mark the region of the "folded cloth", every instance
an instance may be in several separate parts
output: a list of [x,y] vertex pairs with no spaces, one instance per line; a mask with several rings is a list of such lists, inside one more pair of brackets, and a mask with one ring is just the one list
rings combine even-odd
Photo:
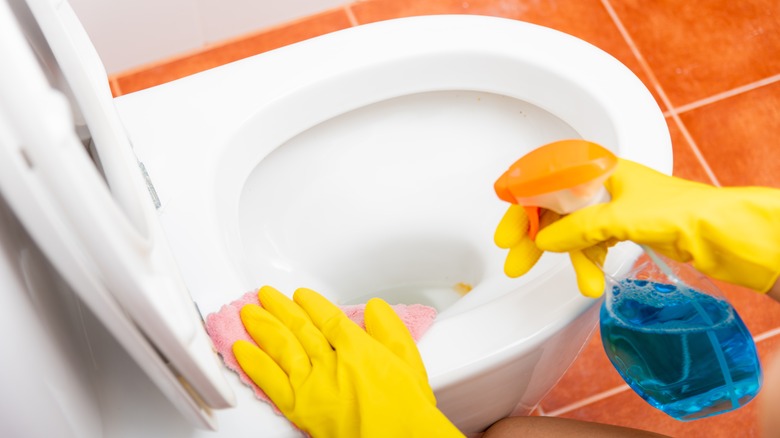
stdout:
[[[240,318],[240,309],[247,304],[253,304],[260,305],[257,296],[257,292],[253,291],[246,294],[229,304],[223,306],[218,312],[208,315],[206,319],[206,329],[213,342],[214,346],[228,368],[237,373],[241,381],[252,389],[257,398],[272,405],[278,414],[280,412],[267,396],[244,372],[239,365],[232,351],[232,344],[239,340],[244,340],[255,343],[245,329]],[[392,307],[410,331],[414,340],[418,341],[431,325],[436,316],[436,312],[434,308],[418,304],[408,305],[399,304]],[[365,330],[364,315],[365,304],[358,305],[340,306],[348,317]]]

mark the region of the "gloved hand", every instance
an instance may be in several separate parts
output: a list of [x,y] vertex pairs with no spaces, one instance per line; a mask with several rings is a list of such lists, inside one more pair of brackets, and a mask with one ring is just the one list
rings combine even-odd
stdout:
[[[498,247],[510,250],[505,260],[504,270],[507,275],[514,278],[524,275],[534,266],[543,253],[528,233],[529,227],[529,219],[522,206],[513,204],[508,209],[499,224],[494,235],[494,240]],[[599,266],[604,262],[607,252],[607,244],[599,243],[580,250],[568,250],[571,262],[577,273],[578,287],[583,294],[590,297],[598,297],[603,293],[605,284],[603,272]],[[558,220],[561,216],[553,211],[542,209],[538,228],[543,229]]]
[[241,319],[250,335],[261,348],[245,341],[238,341],[232,347],[242,369],[269,397],[289,420],[314,437],[463,437],[461,433],[437,408],[422,360],[409,331],[387,303],[376,298],[369,301],[365,309],[365,332],[337,307],[316,292],[306,289],[298,289],[291,300],[271,287],[262,287],[259,292],[259,299],[263,306],[248,305],[241,309]]
[[[535,243],[540,250],[558,252],[583,250],[594,245],[612,244],[618,241],[628,240],[645,245],[666,256],[681,262],[690,262],[700,272],[713,278],[740,285],[762,292],[768,291],[777,280],[780,273],[780,190],[760,187],[739,187],[721,188],[668,176],[628,160],[620,160],[616,170],[605,184],[612,197],[610,202],[587,207],[566,216],[542,229],[537,236]],[[589,296],[599,296],[604,289],[603,275],[595,269],[593,263],[586,257],[574,268],[585,281],[580,281],[581,292]]]

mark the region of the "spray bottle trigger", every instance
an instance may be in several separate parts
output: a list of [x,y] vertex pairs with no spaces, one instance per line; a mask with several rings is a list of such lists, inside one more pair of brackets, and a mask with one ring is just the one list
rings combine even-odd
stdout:
[[532,241],[535,241],[536,236],[539,230],[540,217],[540,208],[537,206],[523,206],[528,219],[529,224],[528,235]]

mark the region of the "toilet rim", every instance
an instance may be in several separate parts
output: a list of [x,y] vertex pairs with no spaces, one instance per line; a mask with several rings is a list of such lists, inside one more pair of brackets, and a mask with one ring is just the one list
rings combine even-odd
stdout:
[[[481,16],[447,15],[402,18],[350,28],[209,70],[177,81],[117,98],[115,102],[136,149],[164,203],[159,215],[164,222],[200,221],[197,227],[208,231],[208,253],[227,277],[241,279],[240,236],[236,234],[241,189],[249,173],[269,152],[316,124],[365,105],[403,95],[436,90],[468,90],[488,92],[526,100],[565,120],[584,137],[616,151],[619,155],[664,172],[671,173],[671,143],[664,118],[653,97],[635,75],[612,56],[582,40],[545,27],[509,19]],[[523,81],[542,78],[554,87],[523,87]],[[225,280],[227,287],[247,287],[240,281]],[[383,80],[361,84],[360,78],[368,76]],[[441,65],[455,66],[442,78]],[[176,166],[176,176],[171,176],[167,169]],[[535,44],[518,45],[516,41],[531,41]],[[164,202],[169,194],[176,202]]]
[[[216,234],[209,250],[214,260],[230,260],[219,268],[239,279],[242,275],[232,267],[240,266],[240,236],[232,233],[237,229],[237,208],[242,187],[250,171],[272,150],[310,127],[351,110],[392,97],[435,90],[469,90],[489,92],[526,100],[562,118],[584,137],[618,151],[619,155],[642,163],[663,172],[671,172],[671,148],[665,121],[654,99],[637,77],[616,59],[588,43],[549,28],[503,18],[458,15],[403,18],[356,27],[320,37],[210,70],[175,82],[118,98],[116,103],[132,137],[147,128],[148,122],[165,113],[178,113],[169,126],[158,126],[156,141],[134,141],[137,152],[163,193],[169,190],[164,172],[154,168],[157,162],[187,161],[187,191],[161,210],[161,218],[172,222],[203,218],[202,227]],[[173,159],[156,159],[156,150],[178,148]],[[543,80],[554,86],[524,87],[524,83]],[[360,77],[375,77],[376,81],[361,84]],[[450,75],[442,76],[443,66],[450,66]],[[516,41],[534,41],[520,46]],[[200,108],[192,103],[203,99]]]
[[[571,124],[583,137],[619,151],[622,156],[665,172],[671,171],[671,153],[657,153],[669,144],[667,128],[657,104],[646,88],[630,70],[609,54],[586,42],[553,29],[509,19],[481,16],[444,15],[403,18],[360,26],[300,43],[287,53],[288,59],[272,59],[283,65],[269,66],[283,71],[296,60],[320,53],[332,54],[325,64],[321,58],[305,65],[309,71],[283,84],[273,84],[276,89],[266,102],[250,110],[218,153],[220,171],[215,176],[220,199],[217,206],[232,208],[248,173],[271,151],[296,135],[317,124],[354,109],[399,96],[431,91],[448,90],[478,91],[508,96],[535,104]],[[524,81],[545,81],[550,85],[543,90],[524,87]],[[611,138],[605,136],[605,130],[591,128],[606,121],[611,124]],[[381,78],[382,82],[359,80],[368,77]],[[449,67],[452,75],[442,77]],[[517,45],[517,40],[534,44]]]
[[[231,261],[222,265],[226,276],[242,277],[234,268],[241,265],[237,214],[241,189],[249,173],[268,153],[310,127],[356,108],[395,97],[436,90],[469,90],[501,94],[534,103],[569,123],[584,137],[616,150],[620,155],[667,173],[671,172],[671,148],[666,125],[655,100],[633,73],[611,56],[582,40],[541,26],[500,18],[477,16],[430,16],[397,19],[348,29],[225,66],[170,86],[197,94],[199,87],[212,85],[229,97],[216,101],[236,117],[226,124],[229,135],[202,155],[201,172],[196,191],[212,195],[179,203],[162,212],[172,223],[197,213],[210,217],[207,227],[217,235],[211,258]],[[595,304],[574,294],[559,302],[521,294],[556,310],[556,323],[541,320],[522,337],[508,330],[494,334],[502,339],[493,351],[472,350],[462,342],[459,347],[461,363],[473,363],[493,354],[500,355],[524,342],[539,342]],[[438,319],[420,346],[424,356],[435,357],[434,337],[445,341],[467,316]],[[440,386],[456,380],[466,369],[440,363],[431,365],[431,379]],[[254,74],[264,74],[280,80],[250,87],[243,96],[232,93],[234,87],[243,87]],[[503,308],[504,298],[480,304],[480,312]],[[381,84],[360,82],[363,77],[383,78]],[[527,87],[523,84],[547,81],[547,86]],[[218,83],[226,77],[234,77],[230,84]],[[518,46],[515,41],[531,41],[535,43]],[[562,268],[554,274],[564,276],[568,269]],[[442,77],[445,66],[452,74]],[[166,85],[152,93],[164,92]]]
[[[399,96],[439,90],[461,90],[494,93],[526,101],[542,108],[566,121],[583,137],[617,151],[620,155],[664,172],[671,171],[670,142],[665,122],[655,100],[634,74],[614,58],[588,43],[557,31],[524,22],[484,16],[427,16],[399,19],[357,27],[313,40],[290,52],[289,63],[312,54],[338,52],[324,66],[320,60],[305,64],[309,74],[303,74],[278,87],[272,98],[249,111],[214,156],[218,162],[212,177],[217,196],[212,196],[215,212],[221,212],[217,222],[222,230],[228,230],[225,254],[232,258],[233,266],[240,266],[240,237],[234,231],[239,229],[237,212],[241,190],[249,174],[269,153],[300,133],[322,122],[360,107]],[[282,70],[289,67],[277,58],[275,68]],[[514,41],[534,41],[534,44],[516,45]],[[526,87],[527,83],[544,85]]]

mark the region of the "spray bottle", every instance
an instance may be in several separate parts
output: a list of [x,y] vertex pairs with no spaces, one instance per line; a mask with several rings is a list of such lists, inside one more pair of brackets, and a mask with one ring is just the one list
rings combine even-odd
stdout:
[[[761,386],[761,368],[752,336],[737,313],[716,286],[691,266],[661,256],[648,247],[640,245],[646,256],[639,258],[629,272],[615,276],[605,273],[606,289],[600,313],[600,328],[602,343],[608,357],[626,383],[652,406],[681,421],[688,421],[728,412],[744,405],[756,396]],[[617,156],[597,144],[582,140],[562,140],[537,148],[518,160],[495,184],[496,194],[505,201],[523,206],[529,218],[529,236],[533,239],[538,231],[540,207],[564,215],[596,203],[609,202],[610,196],[603,184],[618,164]]]

